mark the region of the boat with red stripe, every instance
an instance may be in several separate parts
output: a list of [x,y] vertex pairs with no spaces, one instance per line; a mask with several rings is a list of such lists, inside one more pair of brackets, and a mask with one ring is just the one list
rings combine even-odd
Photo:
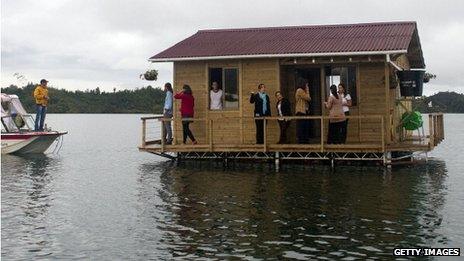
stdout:
[[23,107],[17,95],[10,95],[1,93],[1,121],[2,125],[1,140],[1,150],[2,154],[20,154],[43,153],[57,140],[68,132],[56,131],[46,127],[44,131],[33,131],[34,121],[33,116],[27,113]]

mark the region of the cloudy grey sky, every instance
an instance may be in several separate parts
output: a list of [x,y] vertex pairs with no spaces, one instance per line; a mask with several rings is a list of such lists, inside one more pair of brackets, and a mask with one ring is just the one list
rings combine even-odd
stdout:
[[201,29],[345,23],[413,20],[418,22],[418,28],[428,71],[438,74],[438,78],[426,86],[426,94],[449,90],[464,92],[464,80],[459,62],[464,60],[464,1],[434,1],[416,0],[412,1],[356,0],[347,1],[305,0],[267,1],[256,0],[252,1],[222,1],[130,0],[1,0],[1,87],[11,84],[23,84],[13,74],[20,73],[29,81],[37,82],[42,78],[48,78],[52,86],[71,90],[100,88],[106,90],[142,87],[152,83],[138,79],[139,74],[149,68],[158,69],[160,74],[155,86],[161,86],[164,82],[172,80],[172,64],[168,63],[148,65],[147,59]]

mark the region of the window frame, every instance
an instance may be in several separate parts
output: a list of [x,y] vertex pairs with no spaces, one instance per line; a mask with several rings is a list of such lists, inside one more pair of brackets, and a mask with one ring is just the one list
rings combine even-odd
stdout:
[[[208,87],[207,85],[208,90],[207,94],[208,104],[208,111],[211,112],[234,111],[239,111],[240,109],[241,103],[240,82],[240,68],[237,66],[208,66]],[[211,80],[211,69],[218,69],[220,68],[221,70],[221,85],[223,93],[222,102],[223,108],[220,110],[212,110],[211,107],[211,101],[210,94],[212,81]],[[236,70],[237,74],[237,80],[236,78],[237,86],[237,93],[238,97],[237,103],[238,101],[237,107],[231,108],[226,108],[226,95],[225,74],[225,70],[227,70],[228,69],[232,69]]]
[[[339,75],[335,75],[327,74],[327,68],[330,68],[330,74],[332,70],[332,68],[346,68],[347,72],[347,78],[348,82],[350,78],[349,75],[349,67],[353,68],[355,92],[353,96],[353,93],[351,89],[348,93],[349,94],[350,94],[352,101],[352,106],[354,107],[358,106],[359,102],[358,100],[359,94],[358,86],[359,78],[358,80],[359,74],[359,68],[357,64],[327,64],[329,65],[324,65],[325,76],[324,83],[326,86],[325,90],[325,94],[326,100],[330,95],[330,83],[328,80],[329,77],[334,76],[339,76],[341,82],[341,70]],[[349,87],[344,81],[345,88],[348,89]]]

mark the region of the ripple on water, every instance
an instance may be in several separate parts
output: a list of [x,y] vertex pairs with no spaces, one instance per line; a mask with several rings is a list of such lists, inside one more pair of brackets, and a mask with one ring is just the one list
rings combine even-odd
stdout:
[[284,251],[282,257],[291,259],[302,260],[308,260],[315,257],[317,256],[313,255],[302,253],[295,251]]

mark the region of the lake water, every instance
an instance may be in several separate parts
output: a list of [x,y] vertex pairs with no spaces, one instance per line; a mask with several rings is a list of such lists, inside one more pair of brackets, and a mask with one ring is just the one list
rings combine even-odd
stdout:
[[137,151],[141,130],[140,115],[114,115],[50,114],[47,119],[48,125],[69,132],[60,153],[29,157],[2,155],[1,168],[1,251],[3,260],[77,258],[98,260],[133,259],[191,259],[200,257],[208,259],[244,259],[248,260],[293,258],[298,259],[328,258],[350,260],[371,258],[391,259],[394,247],[464,247],[464,165],[461,154],[464,150],[464,115],[445,115],[446,138],[435,150],[428,164],[396,167],[389,171],[381,167],[337,167],[335,171],[326,166],[284,166],[279,174],[267,165],[240,164],[223,171],[221,164],[194,163],[178,166],[156,156]]

